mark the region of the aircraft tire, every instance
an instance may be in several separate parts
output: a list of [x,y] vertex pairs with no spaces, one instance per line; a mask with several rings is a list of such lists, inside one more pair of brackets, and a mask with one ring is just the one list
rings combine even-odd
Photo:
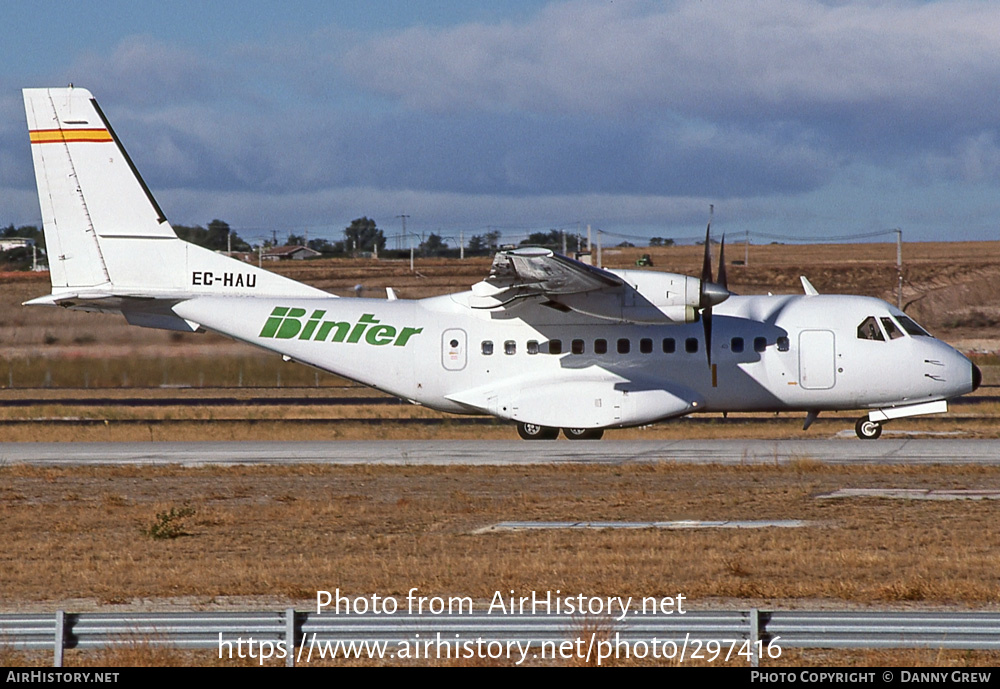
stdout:
[[518,433],[521,438],[527,440],[553,440],[558,437],[559,429],[557,428],[547,427],[518,421],[517,426]]
[[563,428],[563,433],[566,438],[570,440],[600,440],[603,436],[604,429],[567,428]]
[[874,440],[880,438],[882,431],[882,424],[872,421],[867,417],[862,417],[857,422],[855,427],[857,438],[864,440]]

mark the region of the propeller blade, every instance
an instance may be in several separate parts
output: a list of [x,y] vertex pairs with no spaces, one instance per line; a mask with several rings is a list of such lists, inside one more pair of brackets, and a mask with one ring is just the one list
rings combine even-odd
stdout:
[[704,308],[701,315],[702,319],[705,339],[705,345],[709,369],[712,364],[711,359],[712,345],[711,347],[712,333],[712,307]]
[[725,234],[723,234],[722,240],[720,246],[720,254],[718,274],[718,279],[717,281],[719,285],[728,290],[728,286],[726,266],[724,255],[725,239]]
[[710,240],[710,231],[711,221],[709,221],[706,231],[706,235],[704,248],[703,265],[701,276],[701,308],[708,306],[704,300],[706,286],[713,281],[712,274]]
[[711,367],[712,306],[716,301],[716,295],[712,293],[713,283],[711,260],[711,245],[710,241],[711,213],[706,230],[702,271],[699,289],[699,306],[701,310],[701,318],[703,325],[705,341],[705,345],[709,368]]

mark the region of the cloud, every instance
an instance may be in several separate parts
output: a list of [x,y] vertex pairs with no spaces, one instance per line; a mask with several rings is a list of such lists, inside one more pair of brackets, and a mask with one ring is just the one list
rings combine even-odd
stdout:
[[141,107],[182,102],[198,102],[206,99],[218,100],[220,93],[231,89],[234,82],[240,82],[235,72],[208,54],[161,41],[149,35],[135,35],[124,38],[108,53],[90,52],[79,55],[65,72],[67,80],[102,94],[105,99],[114,98]]
[[[851,224],[890,221],[902,209],[931,209],[926,190],[947,185],[988,185],[1000,178],[1000,139],[992,94],[1000,78],[1000,5],[964,0],[930,3],[774,1],[718,4],[686,0],[664,3],[584,1],[552,3],[518,18],[393,29],[376,34],[324,25],[292,37],[266,28],[250,39],[221,36],[217,43],[189,46],[150,36],[129,36],[76,57],[51,83],[73,82],[92,89],[153,191],[179,203],[171,217],[190,224],[217,217],[248,226],[259,219],[346,222],[363,214],[390,218],[404,211],[432,223],[557,225],[578,219],[650,227],[662,222],[701,224],[709,201],[735,209],[760,228],[819,221],[843,234]],[[0,169],[7,187],[34,187],[19,98],[0,97],[0,112],[16,124],[0,126]],[[854,183],[852,173],[863,168],[870,182]]]
[[996,132],[985,132],[975,136],[961,137],[948,152],[930,153],[926,156],[924,168],[925,176],[931,179],[944,178],[954,178],[970,184],[980,184],[984,183],[995,184],[1000,181],[1000,145],[998,145]]
[[378,37],[347,52],[343,65],[356,81],[419,112],[514,111],[547,114],[590,114],[622,121],[673,113],[679,117],[743,122],[795,121],[819,128],[842,120],[859,129],[867,147],[885,135],[894,140],[914,129],[924,134],[940,128],[969,132],[996,124],[992,104],[982,97],[1000,78],[1000,5],[978,2],[828,4],[797,0],[778,0],[770,2],[716,4],[688,1],[665,4],[573,2],[552,5],[522,23],[472,24],[435,29],[416,27]]

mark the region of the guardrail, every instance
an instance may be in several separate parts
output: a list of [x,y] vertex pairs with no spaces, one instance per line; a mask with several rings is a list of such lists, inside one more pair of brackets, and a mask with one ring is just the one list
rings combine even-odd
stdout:
[[[230,649],[252,637],[257,642],[287,649],[323,645],[328,649],[337,643],[380,643],[388,645],[450,643],[455,645],[469,639],[483,639],[501,644],[516,643],[524,648],[554,646],[579,639],[630,644],[633,648],[656,643],[663,649],[671,645],[675,652],[704,653],[715,643],[745,658],[753,665],[786,648],[867,649],[914,648],[981,650],[1000,650],[1000,612],[781,611],[693,611],[671,615],[628,614],[623,620],[559,615],[489,615],[482,612],[460,615],[320,614],[288,610],[269,612],[86,613],[0,614],[0,645],[19,650],[53,650],[55,667],[62,666],[64,649],[99,649],[114,645],[141,644],[188,649]],[[283,656],[290,667],[296,662],[296,653],[286,652]]]

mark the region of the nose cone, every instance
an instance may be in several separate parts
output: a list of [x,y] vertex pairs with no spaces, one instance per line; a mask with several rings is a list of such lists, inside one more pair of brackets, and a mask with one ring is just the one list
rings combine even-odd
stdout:
[[980,387],[982,382],[982,373],[978,366],[971,364],[972,372],[972,391],[974,391]]
[[701,281],[700,302],[699,306],[702,308],[707,308],[718,304],[726,300],[732,294],[723,286],[715,282]]

